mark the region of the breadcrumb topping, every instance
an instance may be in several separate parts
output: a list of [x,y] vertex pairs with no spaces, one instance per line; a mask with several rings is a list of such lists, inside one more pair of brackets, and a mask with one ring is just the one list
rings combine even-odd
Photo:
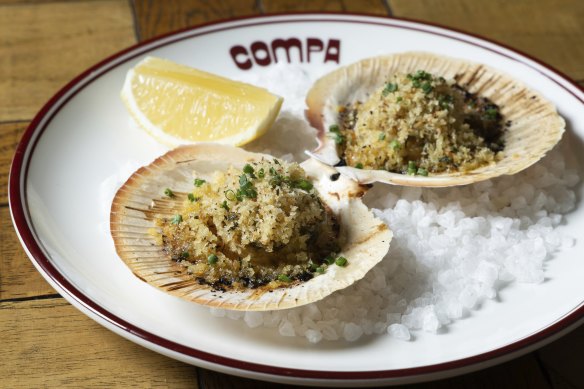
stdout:
[[495,162],[499,157],[498,153],[502,148],[502,117],[497,106],[485,98],[476,96],[442,77],[436,77],[424,71],[419,71],[413,74],[395,74],[364,102],[341,108],[339,113],[340,123],[329,129],[342,150],[347,165],[359,168],[384,170],[411,175],[425,175],[442,172],[467,171]]
[[174,217],[157,219],[157,225],[161,228],[160,239],[170,257],[185,266],[199,282],[210,284],[219,289],[232,288],[252,288],[265,285],[269,288],[307,280],[324,271],[335,259],[333,253],[338,250],[338,225],[332,213],[328,211],[302,168],[297,164],[274,159],[251,162],[242,168],[231,167],[226,172],[216,173],[211,183],[196,177],[192,192],[187,195],[182,208]]

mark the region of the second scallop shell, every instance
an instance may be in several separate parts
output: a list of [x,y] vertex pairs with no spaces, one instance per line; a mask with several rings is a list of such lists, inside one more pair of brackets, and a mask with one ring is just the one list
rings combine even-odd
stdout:
[[407,186],[440,187],[469,184],[503,175],[514,174],[537,162],[559,142],[564,131],[565,123],[552,104],[536,92],[501,72],[487,66],[467,61],[422,52],[409,52],[369,58],[338,69],[324,76],[315,83],[307,95],[307,119],[319,132],[319,148],[309,153],[313,157],[331,166],[338,164],[340,160],[335,142],[328,134],[329,126],[338,122],[338,107],[365,100],[367,96],[384,84],[390,75],[398,73],[407,74],[422,70],[447,79],[451,79],[471,93],[487,98],[499,106],[504,121],[511,122],[503,135],[504,146],[502,159],[493,164],[465,172],[437,173],[426,177],[407,175],[380,170],[358,169],[346,166],[337,167],[338,171],[362,183],[382,182]]
[[[339,221],[343,244],[339,253],[349,261],[347,267],[331,266],[322,274],[305,281],[267,291],[259,289],[229,290],[219,290],[207,284],[199,283],[183,266],[172,260],[152,234],[152,230],[156,228],[155,219],[159,217],[172,217],[180,208],[193,187],[193,177],[211,180],[216,171],[225,171],[231,166],[242,169],[245,164],[271,157],[263,154],[251,153],[238,148],[213,144],[182,146],[170,151],[134,173],[118,191],[113,200],[110,217],[111,232],[118,255],[138,278],[166,292],[186,300],[209,306],[237,310],[254,310],[258,311],[290,308],[316,301],[359,280],[386,255],[392,235],[388,227],[373,215],[360,199],[367,189],[349,179],[338,176],[333,169],[317,161],[310,159],[300,165],[305,171],[323,201]],[[165,188],[173,188],[173,198],[164,195]]]

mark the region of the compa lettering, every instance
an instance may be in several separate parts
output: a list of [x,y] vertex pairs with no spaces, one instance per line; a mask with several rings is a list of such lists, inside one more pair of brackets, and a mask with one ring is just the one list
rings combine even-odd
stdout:
[[340,40],[334,39],[329,39],[326,43],[322,40],[318,38],[307,38],[303,40],[296,38],[291,38],[285,39],[277,38],[268,43],[261,41],[255,41],[248,47],[238,45],[231,47],[230,52],[232,58],[237,67],[243,70],[250,70],[254,65],[265,66],[281,62],[294,63],[308,63],[316,61],[340,63]]

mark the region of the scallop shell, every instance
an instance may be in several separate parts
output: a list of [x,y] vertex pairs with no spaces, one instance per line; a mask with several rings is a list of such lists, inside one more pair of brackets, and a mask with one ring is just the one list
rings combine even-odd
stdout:
[[[211,286],[199,284],[185,269],[167,256],[149,233],[150,229],[155,227],[154,219],[158,216],[171,216],[180,208],[188,192],[192,190],[193,177],[211,179],[214,172],[226,170],[230,166],[242,168],[245,163],[259,160],[267,155],[248,152],[238,148],[213,144],[200,144],[179,147],[158,158],[149,165],[138,169],[117,192],[111,207],[110,224],[111,232],[118,255],[138,278],[166,292],[186,300],[209,306],[237,310],[274,310],[294,307],[316,301],[359,280],[386,255],[392,235],[388,227],[371,213],[361,200],[367,188],[341,176],[333,182],[330,177],[335,170],[317,161],[311,159],[301,164],[323,200],[337,216],[341,226],[340,232],[346,242],[340,254],[347,258],[349,265],[345,267],[331,266],[325,272],[303,283],[297,283],[268,292],[255,289],[240,291],[214,291]],[[164,188],[172,188],[177,197],[172,199],[163,196]]]
[[537,162],[560,141],[566,123],[558,114],[553,104],[545,99],[538,93],[499,71],[481,64],[422,52],[409,52],[365,59],[334,71],[317,80],[306,97],[307,108],[306,115],[311,125],[318,130],[319,147],[308,154],[332,167],[340,161],[334,140],[327,135],[329,126],[337,122],[337,107],[358,100],[365,101],[368,95],[382,85],[389,75],[396,73],[412,73],[418,70],[423,70],[448,79],[454,79],[468,91],[488,98],[500,107],[504,120],[511,122],[504,135],[505,146],[502,159],[496,163],[467,172],[434,174],[427,177],[411,176],[379,170],[363,170],[350,167],[337,167],[338,171],[362,183],[381,182],[409,186],[438,187],[462,185],[480,181],[503,175],[514,174]]

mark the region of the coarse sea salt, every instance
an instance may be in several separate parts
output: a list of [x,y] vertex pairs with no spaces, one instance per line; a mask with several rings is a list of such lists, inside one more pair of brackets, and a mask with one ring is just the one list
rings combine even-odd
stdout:
[[[427,189],[376,184],[363,199],[377,216],[390,226],[394,234],[390,249],[384,260],[369,272],[362,280],[315,303],[283,311],[241,313],[212,309],[213,316],[242,320],[250,327],[274,328],[282,337],[302,336],[312,343],[342,340],[352,342],[371,334],[385,334],[399,340],[410,341],[415,330],[435,333],[448,324],[465,317],[474,309],[479,309],[483,301],[496,298],[501,288],[516,282],[539,283],[544,280],[544,263],[560,250],[575,245],[575,238],[560,235],[556,229],[564,220],[563,215],[576,207],[576,194],[572,188],[580,182],[577,172],[567,165],[557,146],[540,162],[520,173],[460,187]],[[280,65],[269,68],[264,74],[253,74],[242,80],[268,89],[285,97],[280,116],[267,134],[244,148],[299,162],[307,158],[304,151],[316,147],[315,130],[309,126],[304,117],[304,97],[313,81],[300,67]]]

